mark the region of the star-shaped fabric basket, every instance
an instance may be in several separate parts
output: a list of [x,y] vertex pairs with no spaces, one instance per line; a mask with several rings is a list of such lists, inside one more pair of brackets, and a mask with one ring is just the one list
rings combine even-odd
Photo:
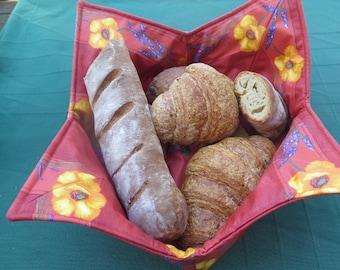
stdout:
[[[255,221],[282,206],[304,198],[326,194],[340,193],[340,147],[324,127],[310,106],[310,59],[308,38],[301,1],[288,1],[268,0],[264,1],[250,1],[238,8],[189,32],[180,31],[152,21],[116,10],[79,1],[77,11],[74,59],[69,111],[67,120],[37,164],[8,211],[7,218],[13,221],[24,220],[43,220],[69,222],[94,228],[143,249],[185,269],[207,268],[227,251]],[[284,98],[289,108],[290,126],[286,134],[275,141],[277,150],[269,167],[265,172],[254,190],[228,220],[213,239],[209,240],[201,247],[182,250],[153,239],[127,219],[104,165],[98,144],[93,132],[93,116],[83,79],[91,63],[112,38],[123,39],[145,89],[154,76],[166,68],[200,62],[208,64],[233,79],[242,69],[260,73],[268,78]],[[171,172],[177,182],[189,157],[188,149],[180,149],[167,155]]]

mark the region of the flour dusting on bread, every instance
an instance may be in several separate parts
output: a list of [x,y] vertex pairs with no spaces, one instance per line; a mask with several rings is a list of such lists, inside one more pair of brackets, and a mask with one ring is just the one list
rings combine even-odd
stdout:
[[100,145],[108,174],[110,175],[119,199],[126,212],[128,219],[135,224],[151,237],[166,242],[171,242],[182,234],[187,224],[187,208],[185,199],[171,175],[163,155],[163,151],[152,122],[149,106],[136,69],[130,57],[128,50],[123,41],[119,39],[113,39],[106,48],[101,51],[89,68],[84,79],[94,116],[94,130]]

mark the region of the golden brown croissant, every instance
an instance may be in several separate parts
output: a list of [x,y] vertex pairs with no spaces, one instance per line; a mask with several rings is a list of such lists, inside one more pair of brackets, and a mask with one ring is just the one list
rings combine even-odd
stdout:
[[158,136],[163,143],[169,142],[175,144],[188,145],[194,143],[201,144],[207,144],[212,143],[232,134],[237,129],[239,122],[239,109],[236,97],[233,91],[233,81],[210,66],[202,63],[195,63],[186,67],[183,74],[172,83],[169,90],[157,97],[152,104],[152,116],[155,128]]
[[233,212],[238,208],[249,193],[253,190],[264,171],[267,167],[276,149],[273,143],[268,138],[258,135],[254,135],[247,138],[235,137],[229,137],[215,144],[203,147],[191,157],[186,170],[185,177],[181,190],[186,198],[189,212],[188,224],[184,233],[179,239],[178,246],[184,250],[188,247],[192,247],[201,246],[205,241],[214,237],[217,232]]

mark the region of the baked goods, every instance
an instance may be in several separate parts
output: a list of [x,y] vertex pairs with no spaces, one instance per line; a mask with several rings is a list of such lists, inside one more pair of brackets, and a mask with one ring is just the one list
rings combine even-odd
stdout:
[[168,68],[164,70],[155,76],[149,85],[146,91],[146,95],[148,100],[150,104],[152,104],[156,97],[168,90],[173,81],[181,75],[182,75],[186,66],[177,66],[179,67],[174,67]]
[[172,178],[164,159],[161,146],[153,125],[146,98],[136,70],[132,62],[128,51],[123,41],[119,39],[112,39],[106,48],[101,51],[89,68],[84,80],[94,115],[94,123],[95,133],[100,145],[107,170],[112,179],[118,196],[127,214],[128,219],[137,225],[153,238],[168,242],[177,238],[184,230],[187,224],[187,209],[185,199]]
[[206,144],[213,143],[225,137],[230,135],[237,129],[239,122],[239,110],[237,100],[233,90],[233,81],[210,66],[202,63],[196,63],[188,65],[185,69],[184,73],[173,82],[168,90],[156,98],[152,105],[152,117],[155,128],[160,140],[164,143],[169,142],[174,144],[189,145],[194,143],[199,144]]
[[275,139],[281,135],[286,128],[288,123],[288,111],[285,103],[280,94],[276,91],[271,83],[263,76],[257,73],[248,71],[241,71],[234,80],[235,89],[235,93],[238,98],[240,109],[243,115],[256,131],[263,135],[272,139]]
[[271,140],[265,137],[258,135],[253,135],[248,138],[236,137],[229,137],[215,144],[203,147],[191,157],[186,169],[185,178],[181,190],[186,198],[189,212],[188,226],[183,234],[178,241],[178,246],[184,250],[189,247],[195,247],[203,245],[205,241],[214,237],[217,232],[230,216],[241,204],[246,197],[255,187],[262,174],[269,164],[272,157],[276,149]]

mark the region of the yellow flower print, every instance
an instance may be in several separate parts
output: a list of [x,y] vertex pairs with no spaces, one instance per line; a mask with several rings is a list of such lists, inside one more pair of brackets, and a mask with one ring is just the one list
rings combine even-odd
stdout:
[[185,250],[185,251],[177,249],[175,246],[168,244],[165,245],[169,248],[169,249],[177,258],[181,258],[181,259],[189,257],[195,253],[195,249],[191,248],[190,247]]
[[234,29],[234,38],[240,42],[240,47],[241,51],[248,52],[258,51],[259,48],[264,35],[266,31],[266,29],[264,26],[258,25],[258,22],[254,16],[250,15],[246,15],[241,21],[242,22],[238,23]]
[[118,38],[123,39],[123,36],[117,31],[118,27],[117,21],[112,18],[105,18],[103,19],[98,19],[92,20],[91,24],[89,29],[91,33],[89,37],[89,43],[93,48],[104,49],[112,38]]
[[276,57],[274,61],[274,62],[276,66],[280,72],[281,78],[284,82],[285,81],[295,82],[299,80],[301,76],[303,65],[304,67],[304,58],[298,54],[298,52],[295,46],[290,45],[285,49],[284,54]]
[[82,126],[89,135],[92,130],[93,130],[94,122],[93,116],[92,109],[90,105],[89,100],[88,98],[83,98],[79,100],[80,101],[70,103],[70,110],[73,111],[80,121],[80,122]]
[[57,179],[58,183],[52,187],[52,193],[53,194],[52,201],[52,205],[54,210],[61,215],[66,216],[71,216],[73,213],[75,217],[88,221],[91,221],[99,216],[102,207],[106,206],[106,199],[100,192],[101,189],[98,183],[95,182],[95,178],[93,175],[77,171],[67,171],[59,176]]
[[318,161],[318,160],[310,163],[306,166],[305,170],[297,172],[288,182],[289,185],[296,190],[296,198],[300,198],[310,196],[321,194],[332,193],[340,193],[340,168],[335,167],[335,165],[328,161]]
[[199,270],[206,270],[210,268],[217,260],[218,259],[213,258],[215,259],[213,259],[206,261],[205,261],[195,264],[196,269]]

